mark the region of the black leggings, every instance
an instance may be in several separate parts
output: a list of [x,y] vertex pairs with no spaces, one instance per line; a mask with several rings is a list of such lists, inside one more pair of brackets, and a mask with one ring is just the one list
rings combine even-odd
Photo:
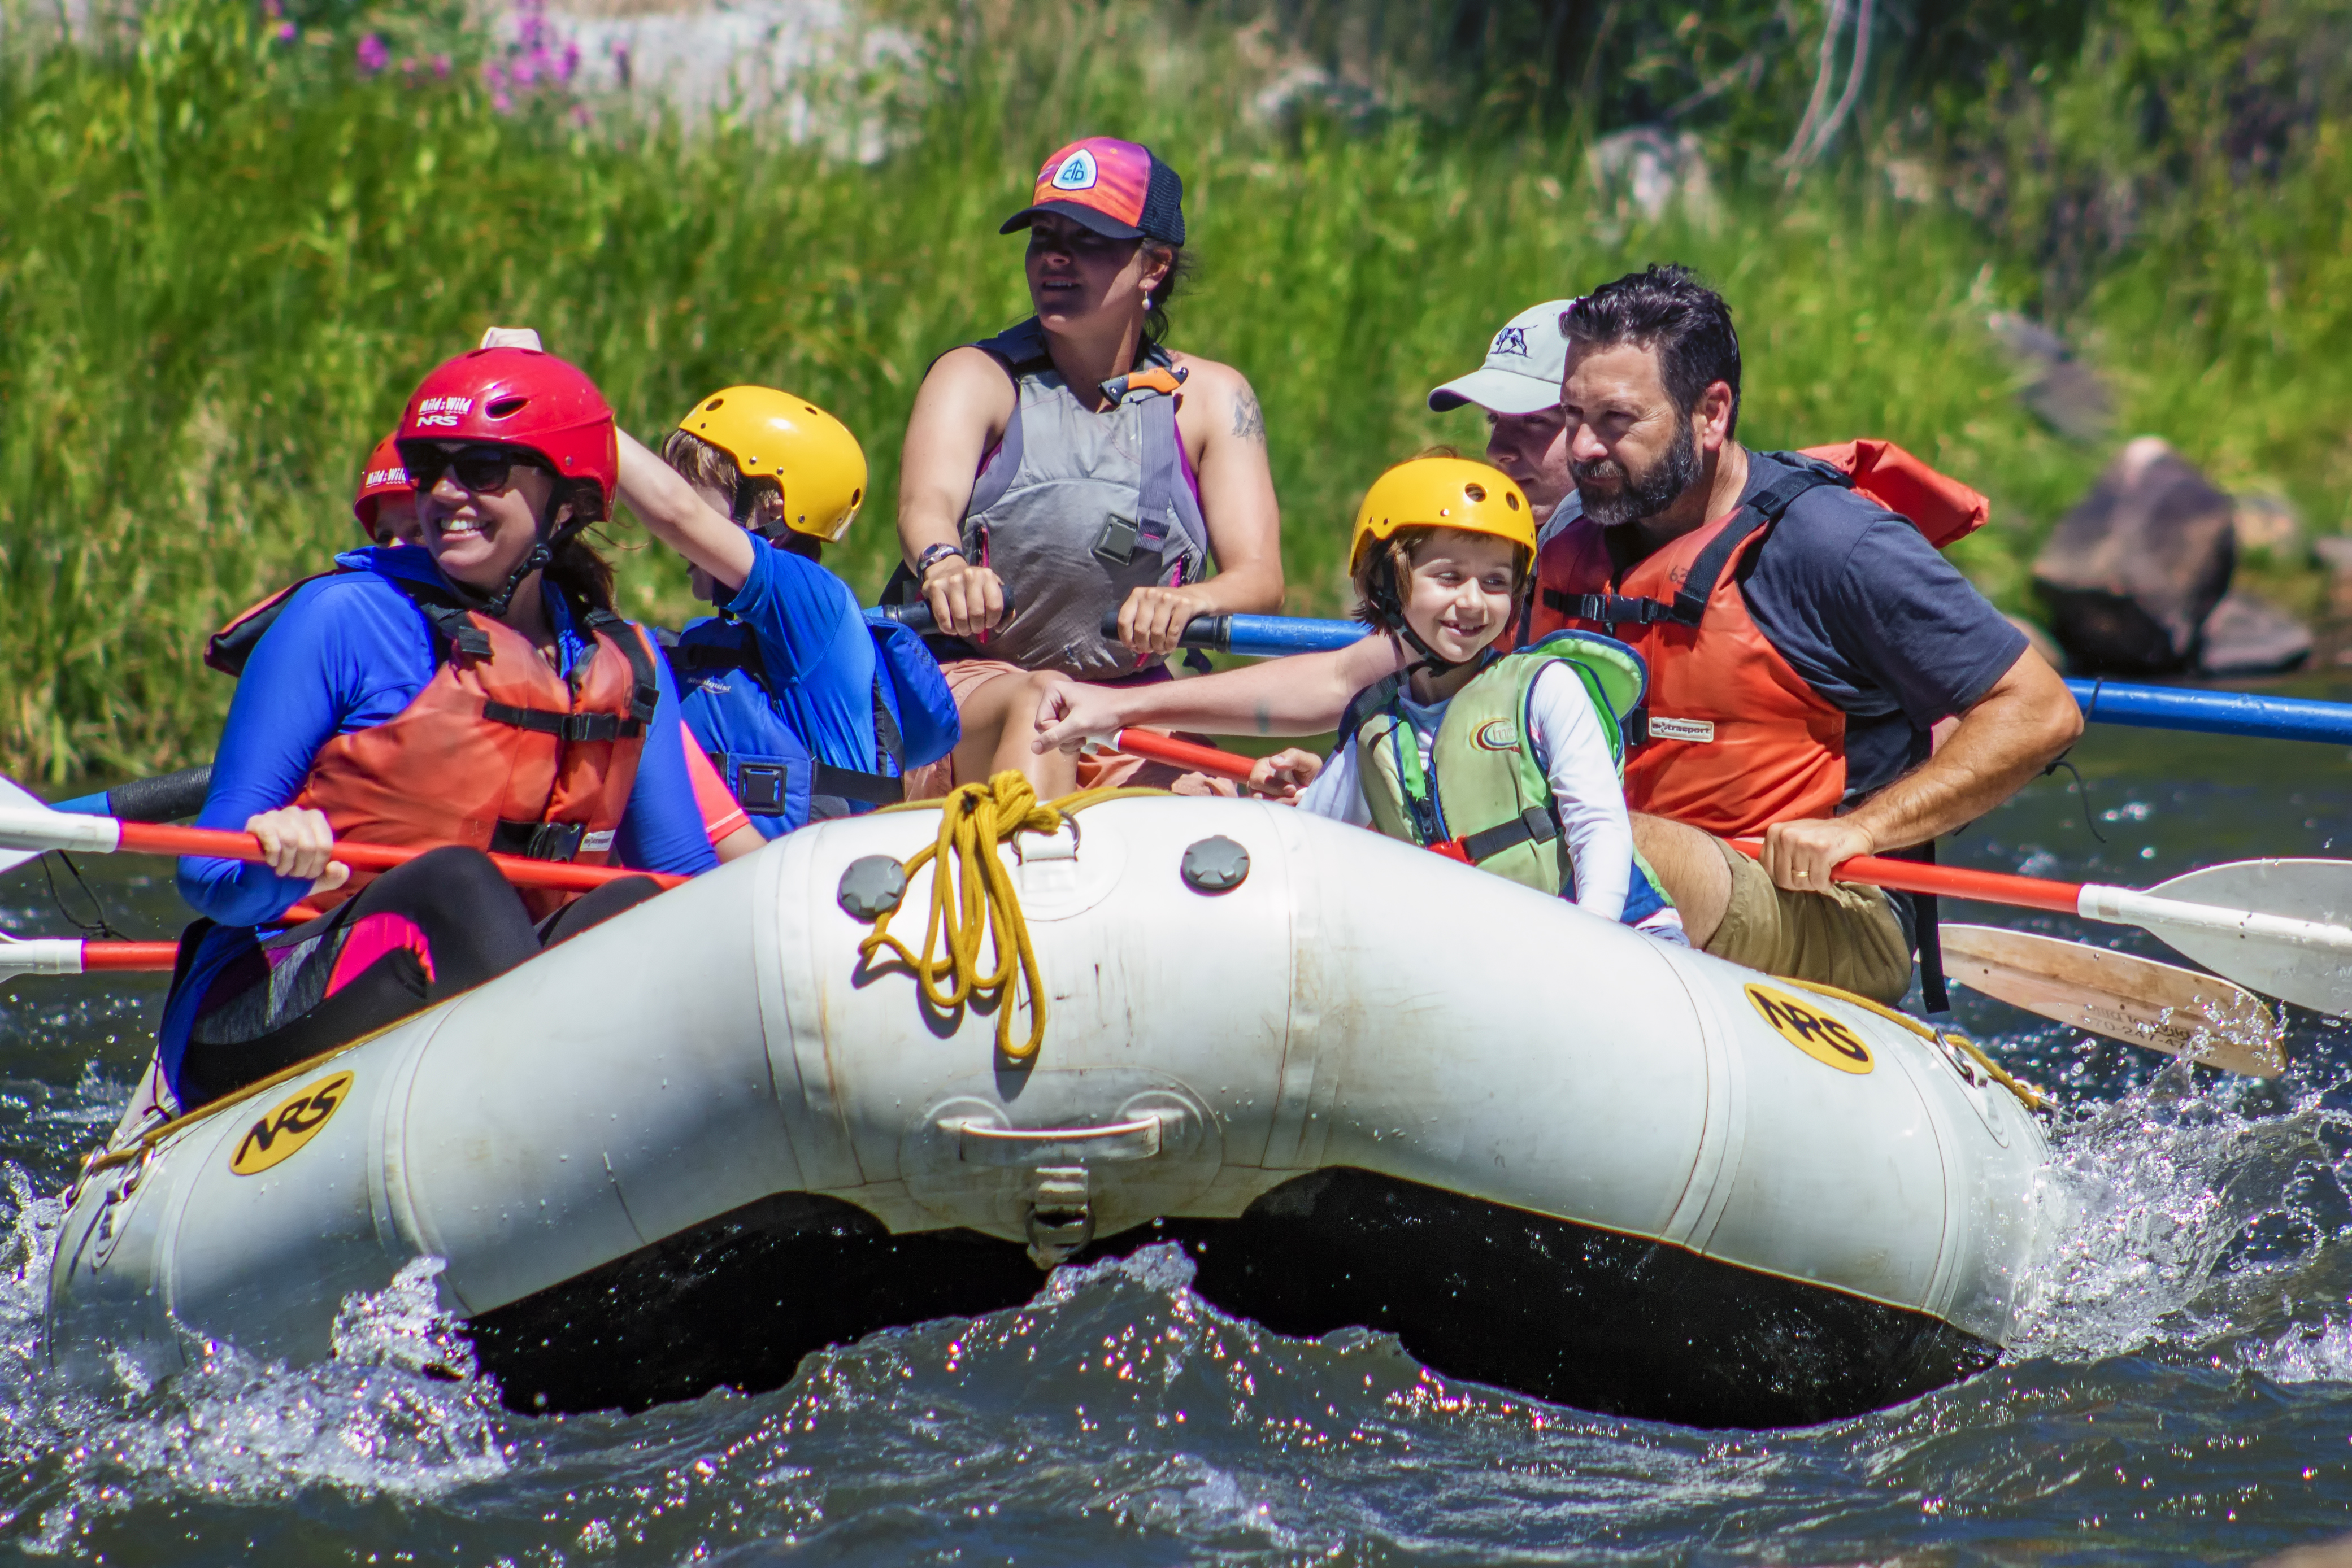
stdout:
[[[627,876],[599,886],[534,925],[522,899],[486,854],[470,847],[445,845],[384,873],[334,912],[270,940],[270,948],[308,947],[273,967],[263,956],[222,976],[206,998],[182,1061],[178,1082],[184,1104],[205,1103],[283,1068],[377,1030],[509,970],[529,957],[656,894],[661,887],[648,876]],[[404,919],[422,937],[429,960],[405,946],[391,947],[329,995],[323,994],[347,939],[372,915]]]

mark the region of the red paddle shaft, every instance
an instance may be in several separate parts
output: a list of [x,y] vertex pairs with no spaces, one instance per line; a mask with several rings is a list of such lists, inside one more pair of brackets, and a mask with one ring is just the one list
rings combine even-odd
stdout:
[[[1857,856],[1842,862],[1832,873],[1840,881],[2072,915],[2080,914],[2083,884],[1962,868],[1944,867],[1874,856]],[[1253,759],[1144,729],[1124,727],[1113,739],[1116,749],[1214,775],[1246,781],[1254,766]],[[1736,847],[1760,859],[1763,842],[1753,839],[1732,841]]]
[[176,961],[177,943],[165,942],[102,941],[49,937],[16,938],[0,938],[0,982],[22,975],[52,976],[100,972],[170,971]]
[[1129,727],[1119,730],[1112,740],[1113,749],[1240,782],[1247,782],[1255,765],[1255,759],[1147,729]]
[[[2080,915],[2083,885],[2008,873],[1939,866],[1874,856],[1856,856],[1839,863],[1831,873],[1838,881],[2071,915]],[[1764,843],[1759,839],[1730,840],[1735,847],[1760,860]]]
[[[257,862],[265,858],[257,840],[251,833],[124,821],[121,824],[120,851],[173,855],[207,856]],[[664,888],[678,886],[688,879],[677,874],[633,872],[625,868],[580,865],[494,854],[490,858],[513,885],[571,891],[587,891],[624,876],[648,875]],[[381,872],[418,857],[426,850],[340,841],[333,846],[332,859],[356,870]]]
[[179,944],[168,942],[110,941],[92,940],[82,943],[82,967],[83,972],[171,970],[175,961]]

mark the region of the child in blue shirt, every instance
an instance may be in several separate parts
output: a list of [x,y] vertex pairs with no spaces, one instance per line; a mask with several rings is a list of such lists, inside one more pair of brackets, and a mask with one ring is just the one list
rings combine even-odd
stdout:
[[688,727],[759,831],[770,839],[808,821],[860,811],[903,799],[903,773],[946,755],[961,736],[952,699],[919,637],[863,612],[849,587],[818,562],[821,546],[843,538],[865,499],[867,468],[856,437],[833,416],[789,392],[749,386],[729,388],[699,402],[665,442],[660,458],[622,433],[620,493],[652,532],[689,561],[695,591],[720,613],[689,624],[668,651]]

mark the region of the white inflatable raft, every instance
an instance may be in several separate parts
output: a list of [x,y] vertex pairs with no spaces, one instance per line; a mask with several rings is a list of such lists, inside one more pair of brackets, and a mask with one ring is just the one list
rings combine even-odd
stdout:
[[[110,1156],[79,1185],[52,1270],[47,1352],[69,1378],[169,1374],[205,1338],[299,1363],[325,1355],[338,1304],[425,1254],[447,1260],[439,1284],[516,1408],[593,1408],[782,1384],[805,1352],[888,1325],[1004,1308],[1034,1295],[1041,1261],[1178,1238],[1198,1257],[1202,1294],[1285,1333],[1381,1327],[1438,1370],[1594,1409],[1715,1426],[1809,1423],[1904,1399],[1988,1364],[2016,1319],[2040,1212],[2043,1137],[2019,1103],[1952,1046],[1866,1008],[1666,946],[1440,857],[1272,804],[1171,799],[1114,799],[1007,849],[1051,1004],[1043,1048],[1025,1064],[999,1057],[993,1009],[927,1014],[903,967],[861,967],[844,873],[866,857],[908,858],[933,839],[936,811],[893,812],[814,827],[650,903],[469,994]],[[932,870],[918,871],[893,929],[917,940]]]

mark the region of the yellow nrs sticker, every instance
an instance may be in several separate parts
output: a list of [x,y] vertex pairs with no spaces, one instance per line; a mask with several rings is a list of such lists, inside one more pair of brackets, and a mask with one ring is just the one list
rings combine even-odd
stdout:
[[230,1163],[231,1173],[247,1176],[268,1170],[293,1155],[325,1126],[347,1096],[355,1074],[347,1071],[310,1085],[278,1105],[250,1124],[235,1147]]
[[1813,1058],[1848,1073],[1867,1074],[1873,1071],[1874,1060],[1868,1047],[1850,1025],[1820,1010],[1818,1007],[1766,986],[1751,983],[1743,988],[1759,1012],[1784,1038]]

